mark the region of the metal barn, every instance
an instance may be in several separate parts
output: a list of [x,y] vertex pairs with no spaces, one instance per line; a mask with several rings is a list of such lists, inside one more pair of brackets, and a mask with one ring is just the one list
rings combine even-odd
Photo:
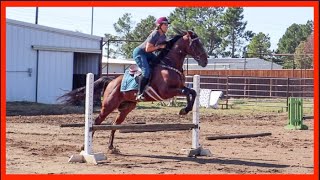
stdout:
[[136,64],[136,62],[132,59],[114,59],[103,57],[102,60],[102,74],[121,74],[125,72],[127,68],[131,65]]
[[95,78],[101,76],[101,62],[102,56],[103,38],[98,36],[94,36],[81,33],[43,26],[9,19],[6,19],[6,101],[24,101],[51,104],[60,103],[55,99],[66,92],[81,86],[85,84],[85,75],[90,72],[95,74]]

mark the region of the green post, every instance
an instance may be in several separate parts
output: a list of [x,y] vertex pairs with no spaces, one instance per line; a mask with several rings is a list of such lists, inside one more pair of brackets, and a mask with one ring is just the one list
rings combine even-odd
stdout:
[[301,98],[294,98],[290,97],[288,103],[288,115],[289,121],[287,126],[284,127],[287,129],[304,130],[308,129],[309,128],[305,125],[303,125],[303,99]]

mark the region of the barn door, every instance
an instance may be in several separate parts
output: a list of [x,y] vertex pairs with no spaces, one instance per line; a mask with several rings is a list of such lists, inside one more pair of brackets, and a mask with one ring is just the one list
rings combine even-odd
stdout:
[[67,91],[72,90],[73,66],[73,52],[67,52],[45,51],[39,51],[38,70],[37,93],[37,103],[53,104],[57,103],[56,99]]

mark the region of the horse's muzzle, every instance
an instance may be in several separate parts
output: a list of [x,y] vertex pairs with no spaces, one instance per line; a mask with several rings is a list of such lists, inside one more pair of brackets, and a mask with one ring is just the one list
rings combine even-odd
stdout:
[[200,62],[198,64],[202,67],[206,67],[208,63],[208,59],[207,58],[204,60],[197,61]]

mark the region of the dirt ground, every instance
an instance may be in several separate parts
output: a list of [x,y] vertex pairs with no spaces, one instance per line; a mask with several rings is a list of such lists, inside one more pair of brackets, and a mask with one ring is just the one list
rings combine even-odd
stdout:
[[[214,154],[210,157],[199,156],[195,158],[186,157],[180,149],[191,148],[191,131],[144,133],[122,133],[116,132],[115,146],[120,150],[120,154],[108,154],[107,149],[109,131],[98,131],[94,138],[93,152],[104,152],[108,159],[97,166],[83,163],[68,163],[69,157],[74,154],[79,154],[81,146],[84,140],[84,128],[61,128],[60,124],[73,123],[84,123],[84,114],[79,114],[20,116],[7,116],[6,131],[6,174],[13,174],[289,174],[312,174],[314,170],[314,137],[313,120],[303,121],[310,128],[306,130],[287,130],[283,128],[288,122],[286,113],[265,113],[250,111],[238,115],[232,110],[200,110],[200,117],[201,123],[200,142],[203,147],[210,150]],[[130,113],[125,123],[143,122],[150,123],[192,123],[192,114],[185,116],[178,116],[179,108],[161,108],[159,109],[137,109]],[[209,141],[204,138],[210,135],[219,135],[264,133],[265,131],[273,134],[271,136]],[[115,117],[116,113],[112,113],[109,117],[108,122]]]

